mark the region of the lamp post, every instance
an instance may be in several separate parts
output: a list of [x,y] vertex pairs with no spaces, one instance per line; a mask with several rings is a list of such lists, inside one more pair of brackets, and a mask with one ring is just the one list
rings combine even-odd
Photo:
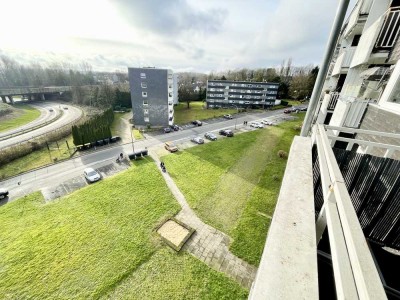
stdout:
[[133,136],[132,134],[133,128],[130,129],[131,135],[132,148],[133,154],[135,153],[134,149],[134,145]]
[[[236,105],[232,104],[230,105],[234,107],[237,109],[237,113],[239,113],[239,109]],[[235,129],[236,131],[237,118],[235,118]]]

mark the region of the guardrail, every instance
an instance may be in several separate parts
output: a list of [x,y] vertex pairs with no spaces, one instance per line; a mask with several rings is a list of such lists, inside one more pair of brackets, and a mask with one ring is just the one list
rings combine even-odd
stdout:
[[11,134],[5,135],[0,137],[0,141],[8,139],[16,136],[21,135],[25,133],[33,131],[40,128],[48,125],[56,121],[61,118],[64,113],[64,111],[62,110],[60,110],[60,114],[59,114],[54,118],[41,124],[25,129],[23,129],[17,132]]
[[334,275],[337,299],[387,299],[384,288],[374,261],[365,238],[347,189],[342,175],[337,163],[327,134],[323,125],[317,124],[314,128],[313,138],[316,142],[321,176],[321,181],[324,203],[322,207],[316,223],[317,241],[321,238],[326,226],[328,230]]

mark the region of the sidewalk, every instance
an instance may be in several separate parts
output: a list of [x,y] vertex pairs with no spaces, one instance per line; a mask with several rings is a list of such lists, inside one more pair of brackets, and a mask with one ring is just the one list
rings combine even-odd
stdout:
[[[210,267],[216,270],[224,273],[242,285],[243,287],[250,288],[257,272],[257,268],[251,265],[234,255],[229,251],[230,237],[214,228],[204,223],[194,212],[190,207],[185,198],[168,173],[164,173],[160,170],[169,188],[182,208],[176,217],[180,221],[188,225],[196,230],[190,239],[186,243],[183,248],[184,249],[205,263]],[[153,153],[149,153],[159,167],[160,159]]]

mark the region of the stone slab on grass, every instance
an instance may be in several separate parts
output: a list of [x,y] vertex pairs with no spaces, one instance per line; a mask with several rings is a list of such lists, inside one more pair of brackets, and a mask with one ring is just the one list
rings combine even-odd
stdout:
[[169,219],[158,228],[157,232],[166,243],[175,250],[179,251],[194,232],[194,229],[177,220],[172,218],[173,219]]

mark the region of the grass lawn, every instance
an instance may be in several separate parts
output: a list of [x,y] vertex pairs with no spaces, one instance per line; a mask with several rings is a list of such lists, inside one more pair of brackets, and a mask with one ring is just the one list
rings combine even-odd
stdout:
[[169,172],[183,192],[191,206],[204,221],[233,237],[234,241],[231,245],[232,252],[254,265],[258,265],[264,245],[266,236],[277,199],[281,182],[286,164],[286,160],[279,158],[276,153],[280,150],[288,152],[293,137],[300,132],[294,130],[295,125],[301,123],[304,113],[299,114],[300,120],[292,121],[264,129],[242,134],[215,142],[191,148],[179,154],[169,155],[163,157]]
[[189,110],[186,103],[180,103],[174,107],[174,123],[182,125],[189,123],[194,120],[200,120],[212,118],[222,116],[226,114],[233,114],[237,113],[237,110],[233,108],[231,109],[207,109],[203,108],[203,105],[207,105],[200,101],[197,102],[191,102]]
[[89,299],[105,297],[120,299],[166,299],[193,298],[213,299],[221,295],[228,299],[246,298],[246,291],[230,279],[208,268],[195,259],[186,254],[177,255],[162,245],[154,230],[163,220],[179,211],[179,206],[169,191],[155,165],[150,159],[135,162],[129,170],[86,187],[58,200],[45,204],[40,193],[35,193],[0,207],[0,299]]
[[143,135],[142,134],[139,130],[135,129],[132,130],[132,131],[134,139],[136,140],[140,140],[143,139]]
[[123,118],[128,114],[132,115],[131,114],[129,111],[128,113],[122,112],[114,112],[114,120],[111,126],[111,131],[113,136],[122,136],[123,134],[123,128],[126,127],[126,126],[123,120],[121,119]]
[[12,161],[0,167],[0,178],[3,178],[11,176],[36,168],[52,163],[55,159],[58,160],[66,159],[70,157],[70,151],[73,152],[73,150],[69,151],[66,142],[67,141],[70,147],[74,147],[72,140],[72,134],[67,137],[62,139],[56,143],[55,142],[49,143],[49,147],[50,151],[45,147],[39,150],[34,151],[27,155]]
[[18,109],[13,112],[12,111],[13,116],[8,115],[6,119],[3,117],[0,123],[0,132],[1,132],[13,129],[31,122],[36,119],[41,115],[40,111],[26,104],[14,104],[13,107]]

